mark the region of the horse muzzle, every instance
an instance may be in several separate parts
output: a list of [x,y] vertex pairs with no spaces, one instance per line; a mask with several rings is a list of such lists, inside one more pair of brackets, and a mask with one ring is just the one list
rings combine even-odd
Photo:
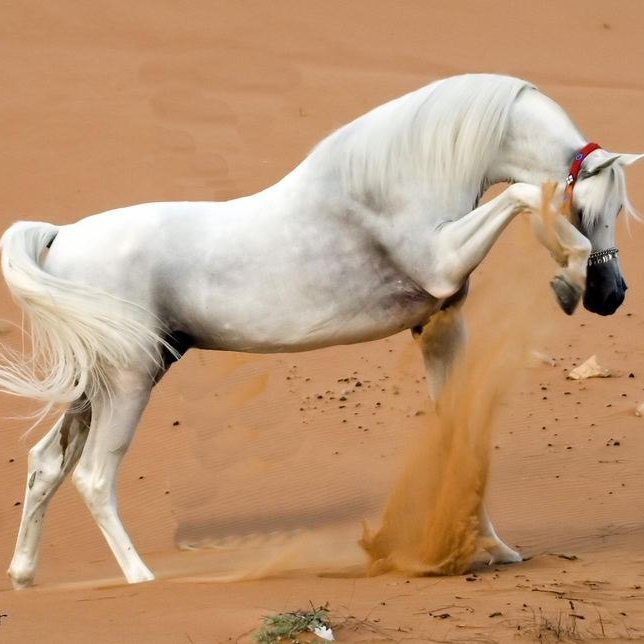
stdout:
[[595,254],[595,262],[592,255],[587,267],[586,288],[583,301],[584,307],[591,312],[604,316],[613,314],[624,301],[627,285],[620,271],[616,248],[605,251]]

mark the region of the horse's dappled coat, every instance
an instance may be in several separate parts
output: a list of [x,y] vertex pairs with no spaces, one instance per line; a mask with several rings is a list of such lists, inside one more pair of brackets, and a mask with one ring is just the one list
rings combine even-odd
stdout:
[[[12,394],[35,397],[49,405],[71,404],[65,413],[29,454],[29,481],[18,540],[9,572],[16,586],[33,584],[42,522],[51,496],[75,464],[73,478],[130,583],[154,578],[137,553],[118,517],[115,478],[152,389],[172,360],[190,347],[253,352],[297,351],[376,339],[407,329],[414,329],[427,367],[429,390],[436,399],[465,335],[459,308],[466,295],[468,279],[512,218],[524,211],[539,219],[542,182],[554,181],[563,186],[573,158],[586,141],[561,108],[525,81],[498,75],[468,75],[446,79],[389,102],[327,137],[292,173],[260,193],[227,202],[147,203],[98,214],[67,226],[22,221],[7,229],[2,239],[2,268],[8,286],[32,327],[33,359],[12,359],[0,369],[0,388]],[[543,234],[540,239],[561,263],[552,285],[565,311],[572,312],[586,285],[586,266],[591,250],[600,252],[615,245],[615,221],[620,204],[628,206],[622,167],[640,158],[597,149],[585,159],[572,199],[573,223],[559,217],[556,221],[558,248]],[[583,299],[589,309],[610,315],[623,300],[625,287],[616,255],[602,266]],[[495,561],[516,561],[521,557],[499,539],[483,510],[480,533]],[[481,206],[478,200],[489,185],[502,181],[513,183],[503,193]]]

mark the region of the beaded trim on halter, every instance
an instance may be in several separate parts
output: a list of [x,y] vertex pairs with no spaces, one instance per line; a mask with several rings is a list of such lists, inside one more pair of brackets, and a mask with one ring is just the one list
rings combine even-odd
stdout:
[[604,250],[592,252],[589,256],[588,262],[588,266],[592,266],[606,263],[613,260],[617,258],[618,252],[619,252],[617,248],[609,248]]

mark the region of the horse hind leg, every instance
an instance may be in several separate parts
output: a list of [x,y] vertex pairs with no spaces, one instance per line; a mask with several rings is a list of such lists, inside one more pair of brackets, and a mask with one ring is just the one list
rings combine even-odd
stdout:
[[14,554],[8,572],[15,589],[24,588],[33,584],[37,567],[39,546],[45,517],[50,500],[69,472],[79,459],[86,441],[92,410],[87,406],[69,410],[63,414],[48,433],[30,450],[28,460],[28,480],[26,488],[21,521]]
[[117,505],[117,475],[120,464],[129,446],[143,411],[148,401],[153,382],[148,373],[129,371],[120,371],[114,389],[109,394],[105,392],[92,400],[92,417],[88,439],[73,475],[73,481],[98,525],[128,582],[133,583],[153,580],[154,576],[139,556],[119,517]]

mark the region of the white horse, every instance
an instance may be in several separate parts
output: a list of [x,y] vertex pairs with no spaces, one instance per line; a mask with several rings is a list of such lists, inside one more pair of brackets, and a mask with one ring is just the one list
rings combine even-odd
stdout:
[[[32,222],[15,222],[2,237],[2,268],[7,285],[31,326],[32,358],[11,357],[0,370],[0,389],[43,401],[46,408],[65,403],[69,408],[29,453],[26,493],[16,549],[8,572],[17,588],[33,584],[44,515],[53,494],[74,465],[73,481],[101,529],[128,582],[144,582],[154,577],[137,553],[117,514],[116,474],[156,381],[189,348],[260,352],[288,352],[372,340],[411,328],[423,354],[431,396],[436,399],[465,334],[460,308],[467,292],[468,278],[512,218],[520,212],[539,212],[542,182],[568,183],[567,195],[572,204],[572,223],[560,216],[555,223],[561,247],[542,231],[542,240],[561,266],[552,284],[564,310],[571,314],[583,292],[585,307],[600,314],[612,314],[623,300],[625,288],[615,248],[615,221],[621,206],[630,211],[622,168],[641,156],[610,153],[589,144],[558,105],[523,80],[495,75],[465,75],[439,81],[379,107],[328,136],[290,175],[258,194],[222,203],[190,202],[142,204],[99,214],[66,226]],[[484,511],[481,517],[481,540],[495,562],[520,561],[520,555],[501,541]],[[503,180],[512,184],[499,196],[479,207],[478,202],[486,187]]]

